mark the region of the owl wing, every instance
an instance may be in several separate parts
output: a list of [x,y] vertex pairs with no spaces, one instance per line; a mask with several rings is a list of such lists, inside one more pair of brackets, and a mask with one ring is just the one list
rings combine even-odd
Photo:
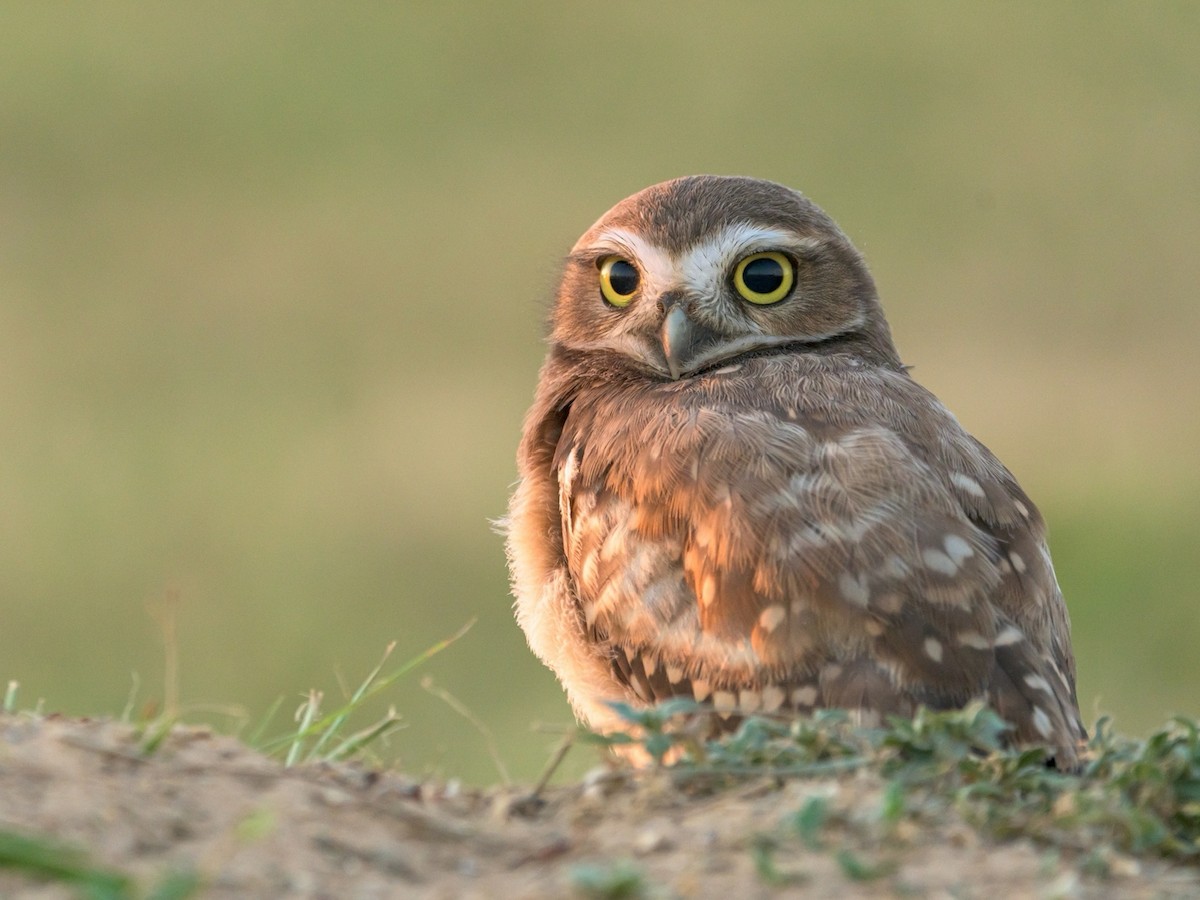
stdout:
[[725,713],[844,707],[876,714],[912,712],[918,704],[947,709],[983,697],[1014,725],[1018,741],[1054,744],[1060,764],[1071,764],[1083,732],[1077,710],[1066,612],[1049,560],[1041,517],[1007,470],[932,397],[901,372],[864,368],[855,361],[799,356],[758,358],[707,376],[668,383],[614,379],[581,388],[564,411],[550,463],[556,485],[565,580],[580,626],[617,683],[646,701],[687,693]]

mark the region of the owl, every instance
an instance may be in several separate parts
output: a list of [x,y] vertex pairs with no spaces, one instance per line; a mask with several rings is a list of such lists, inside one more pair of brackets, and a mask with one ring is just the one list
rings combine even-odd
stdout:
[[830,218],[802,194],[775,183],[743,177],[695,176],[654,185],[618,203],[587,230],[568,254],[550,318],[549,347],[518,450],[519,479],[507,510],[507,546],[517,617],[532,649],[558,676],[579,719],[600,732],[625,728],[610,703],[644,706],[675,696],[691,697],[728,722],[749,715],[803,716],[819,708],[844,708],[865,725],[924,707],[949,710],[982,699],[1011,724],[1015,743],[1047,746],[1060,767],[1075,765],[1085,734],[1078,710],[1068,614],[1048,555],[1043,517],[1006,468],[935,397],[912,380],[894,345],[871,275],[858,251]]

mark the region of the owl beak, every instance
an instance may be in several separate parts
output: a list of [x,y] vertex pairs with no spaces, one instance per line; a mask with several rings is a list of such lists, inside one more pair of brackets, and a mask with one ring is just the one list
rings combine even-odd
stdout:
[[665,357],[672,379],[677,380],[681,377],[684,362],[690,355],[692,344],[693,324],[681,307],[673,306],[666,315],[661,328],[661,342]]
[[696,364],[720,337],[691,319],[683,307],[674,304],[668,311],[661,326],[660,339],[666,362],[672,379],[677,380],[694,369]]

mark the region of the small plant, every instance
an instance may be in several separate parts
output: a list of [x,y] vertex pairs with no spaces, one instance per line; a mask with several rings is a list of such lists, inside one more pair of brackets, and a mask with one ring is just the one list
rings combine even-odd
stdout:
[[[1025,836],[1052,850],[1078,853],[1080,872],[1102,878],[1118,854],[1153,855],[1181,862],[1200,861],[1200,729],[1194,721],[1178,717],[1143,741],[1117,736],[1106,718],[1097,722],[1081,772],[1066,774],[1048,765],[1045,749],[1005,747],[1008,724],[982,703],[951,711],[920,710],[912,719],[895,718],[879,729],[853,728],[843,711],[819,711],[810,719],[787,721],[749,716],[730,735],[705,738],[704,716],[711,715],[690,701],[672,701],[646,711],[618,704],[613,708],[631,726],[626,733],[586,736],[589,741],[611,747],[639,745],[677,785],[702,783],[715,791],[754,778],[810,778],[870,768],[883,780],[875,817],[849,816],[820,795],[811,796],[774,831],[757,835],[748,845],[761,880],[776,885],[784,878],[774,860],[791,840],[811,851],[831,851],[840,869],[850,880],[867,880],[888,876],[897,866],[878,850],[913,826],[937,824],[953,811],[988,836],[998,839]],[[868,850],[846,845],[853,832]],[[826,834],[836,824],[836,837]]]
[[569,877],[574,891],[594,900],[630,900],[647,896],[647,887],[641,871],[632,863],[626,860],[621,860],[611,863],[582,863],[571,868]]
[[[383,718],[365,728],[347,735],[343,733],[349,717],[362,709],[366,702],[463,636],[475,623],[471,620],[454,634],[432,646],[403,664],[393,672],[383,675],[383,668],[397,645],[394,641],[388,645],[381,660],[368,674],[344,704],[331,712],[321,713],[322,692],[312,690],[294,714],[298,726],[293,732],[262,743],[258,748],[268,754],[283,753],[285,766],[322,761],[341,761],[361,753],[378,740],[404,727],[403,722],[394,709],[390,709]],[[271,709],[272,716],[280,705],[277,701]],[[261,733],[268,724],[265,720],[257,731]]]
[[0,831],[0,869],[13,869],[41,879],[72,885],[78,889],[80,896],[92,900],[183,900],[196,894],[201,885],[198,875],[190,871],[169,872],[147,890],[140,890],[132,877],[121,872],[91,863],[84,851],[49,839],[7,831]]

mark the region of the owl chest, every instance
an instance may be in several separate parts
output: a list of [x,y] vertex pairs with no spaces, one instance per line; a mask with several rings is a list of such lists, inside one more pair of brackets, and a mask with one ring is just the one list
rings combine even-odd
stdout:
[[650,633],[694,619],[697,626],[719,586],[722,600],[744,596],[748,614],[778,591],[818,586],[818,571],[842,565],[856,541],[878,521],[894,489],[884,448],[890,436],[882,430],[875,441],[843,442],[855,429],[836,428],[825,417],[795,407],[765,408],[665,390],[631,399],[614,394],[573,408],[560,445],[558,476],[565,556],[588,622],[612,630]]
[[918,465],[899,436],[883,424],[840,419],[836,401],[817,406],[803,402],[803,391],[783,399],[669,384],[639,391],[597,391],[572,405],[555,459],[562,515],[568,528],[601,527],[611,530],[622,522],[632,533],[656,540],[700,535],[719,524],[730,539],[757,544],[779,526],[793,527],[801,520],[844,518],[871,512],[872,505],[904,493],[904,475]]

